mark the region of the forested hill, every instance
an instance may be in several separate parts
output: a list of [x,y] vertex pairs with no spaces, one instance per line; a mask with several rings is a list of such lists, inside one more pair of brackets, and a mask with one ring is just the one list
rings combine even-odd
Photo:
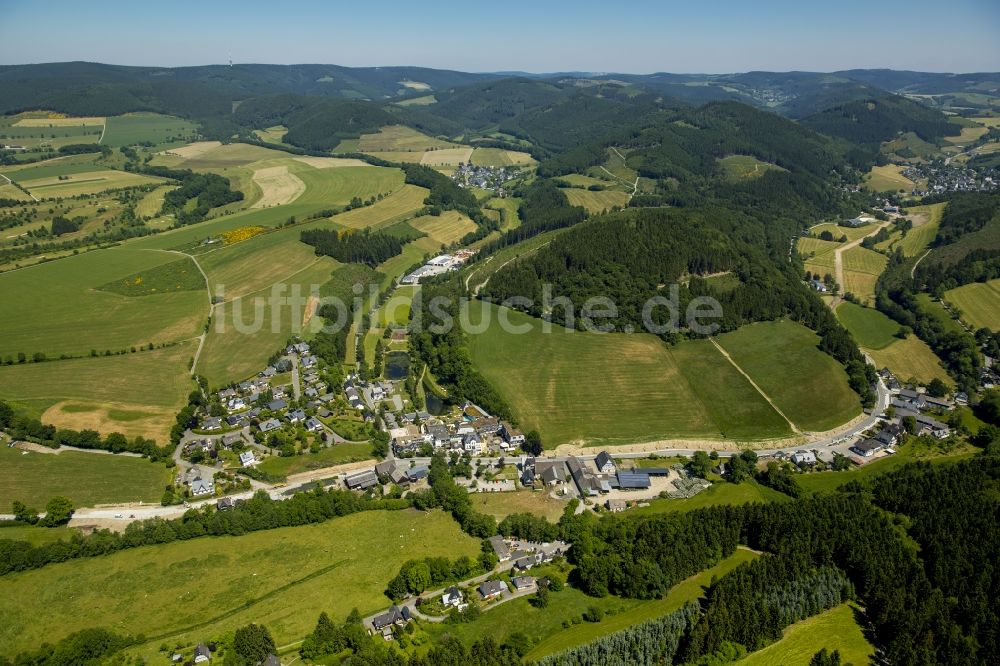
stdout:
[[948,122],[947,118],[940,112],[903,97],[883,93],[840,104],[802,119],[802,124],[821,133],[842,138],[876,150],[881,142],[890,140],[902,132],[913,132],[925,141],[933,142],[945,136],[959,135],[961,127]]

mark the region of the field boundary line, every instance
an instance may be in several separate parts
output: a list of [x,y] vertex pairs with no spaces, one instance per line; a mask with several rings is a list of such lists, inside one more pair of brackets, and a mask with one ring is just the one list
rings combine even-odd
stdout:
[[102,127],[102,132],[97,143],[100,145],[102,144],[105,134],[108,123],[108,121],[107,117],[105,117],[103,126]]
[[[195,256],[178,250],[170,250],[155,248],[138,248],[145,251],[162,252],[179,255],[189,258],[195,265],[203,276],[209,305],[208,320],[210,322],[215,310],[216,306],[214,302],[208,277]],[[207,332],[203,331],[200,335],[193,338],[199,341],[198,347],[193,358],[189,372],[193,377],[205,343]]]
[[[21,189],[21,188],[16,185],[10,178],[3,174],[0,174],[0,176],[7,180],[8,184],[12,185]],[[37,203],[41,201],[31,193],[27,191],[27,194]]]
[[784,414],[767,394],[750,376],[741,366],[737,364],[727,351],[718,343],[714,337],[709,337],[709,339],[715,347],[729,362],[737,371],[741,373],[753,387],[768,403],[789,425],[795,434],[802,435],[802,431]]

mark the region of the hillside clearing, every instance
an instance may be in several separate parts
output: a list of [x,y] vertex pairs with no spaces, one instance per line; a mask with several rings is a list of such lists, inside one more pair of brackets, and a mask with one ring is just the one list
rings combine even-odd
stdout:
[[288,166],[277,166],[253,170],[253,181],[262,191],[261,197],[253,204],[252,208],[262,208],[287,204],[296,200],[306,189],[305,184],[296,176],[288,171]]
[[995,331],[1000,331],[1000,279],[995,279],[988,282],[968,284],[945,292],[944,300],[955,307],[960,311],[962,319],[970,324],[974,329],[985,328]]

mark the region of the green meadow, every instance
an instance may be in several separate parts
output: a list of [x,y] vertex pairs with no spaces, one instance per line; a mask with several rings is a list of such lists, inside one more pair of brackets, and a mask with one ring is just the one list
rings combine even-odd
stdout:
[[841,663],[859,666],[870,663],[875,653],[875,647],[868,642],[858,621],[859,609],[852,603],[840,605],[787,627],[780,640],[736,662],[741,666],[808,666],[816,653],[825,648],[830,652],[835,650],[840,653]]
[[[160,643],[193,644],[251,622],[267,625],[279,646],[298,640],[312,630],[320,611],[342,619],[355,607],[365,616],[389,605],[381,591],[406,559],[430,556],[477,556],[480,542],[463,534],[450,516],[440,511],[424,513],[406,510],[359,513],[313,525],[262,531],[238,537],[210,537],[126,550],[109,556],[71,561],[32,571],[7,575],[0,579],[0,614],[9,619],[0,629],[0,653],[14,654],[87,627],[104,626],[126,634],[144,634],[149,642],[132,649],[154,663]],[[44,614],[46,624],[31,620]]]

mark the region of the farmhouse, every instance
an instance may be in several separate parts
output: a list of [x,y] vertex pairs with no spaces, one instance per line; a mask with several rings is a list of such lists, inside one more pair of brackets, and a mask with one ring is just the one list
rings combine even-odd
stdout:
[[613,474],[616,472],[616,468],[615,464],[607,451],[602,451],[595,457],[595,465],[598,471],[603,474]]
[[210,661],[211,657],[211,653],[208,647],[200,643],[195,649],[194,654],[194,663],[204,663]]
[[478,591],[484,600],[491,600],[499,597],[508,589],[505,583],[501,581],[485,581],[479,586]]
[[931,436],[938,439],[946,439],[950,434],[950,428],[949,426],[926,415],[917,415],[916,420],[919,427],[918,434]]
[[534,464],[535,475],[540,478],[545,485],[552,486],[564,482],[569,473],[565,461],[539,461]]

